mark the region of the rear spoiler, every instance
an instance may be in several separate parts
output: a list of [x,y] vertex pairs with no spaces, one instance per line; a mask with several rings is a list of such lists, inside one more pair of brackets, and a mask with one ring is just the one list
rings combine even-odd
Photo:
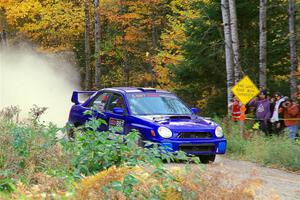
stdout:
[[78,104],[80,104],[79,99],[79,94],[85,94],[90,96],[97,92],[98,91],[73,91],[72,97],[71,100],[73,103],[77,105]]

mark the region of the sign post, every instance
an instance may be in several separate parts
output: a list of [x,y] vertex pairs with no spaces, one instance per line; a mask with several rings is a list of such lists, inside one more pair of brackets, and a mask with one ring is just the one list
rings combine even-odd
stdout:
[[239,119],[240,121],[240,132],[243,136],[244,130],[244,122],[246,118],[245,114],[246,108],[246,106],[245,105],[252,99],[259,94],[259,91],[255,84],[252,81],[248,76],[246,76],[238,82],[232,89],[233,94],[236,96],[239,101],[243,104],[241,108],[241,114]]

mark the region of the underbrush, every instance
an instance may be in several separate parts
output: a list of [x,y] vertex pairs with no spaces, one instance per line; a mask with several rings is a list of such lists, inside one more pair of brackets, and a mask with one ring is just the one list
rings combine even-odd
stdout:
[[[200,159],[187,157],[183,152],[179,152],[175,155],[166,152],[164,148],[147,142],[152,148],[141,148],[138,144],[139,133],[135,132],[125,135],[118,135],[111,132],[98,132],[97,129],[104,121],[93,119],[84,126],[75,129],[75,139],[71,141],[65,138],[57,138],[58,132],[63,132],[70,127],[59,129],[55,125],[40,123],[39,116],[47,109],[35,107],[32,111],[32,118],[25,123],[17,119],[17,113],[5,114],[0,115],[0,199],[242,199],[253,199],[255,191],[259,186],[258,180],[250,180],[234,186],[230,186],[223,181],[226,174],[216,173],[209,175],[205,173],[205,166],[197,164]],[[166,168],[165,162],[179,162],[188,164],[184,167],[181,163],[180,168],[172,167]],[[191,167],[190,162],[197,163]],[[16,112],[16,108],[9,112]]]
[[243,136],[240,132],[240,128],[238,123],[231,123],[227,121],[222,123],[225,128],[226,132],[227,146],[227,155],[233,158],[247,160],[258,163],[260,163],[266,166],[270,166],[278,168],[284,168],[288,170],[300,172],[300,145],[296,142],[289,139],[286,132],[284,132],[280,135],[266,136],[258,130],[252,128],[252,124],[247,124]]
[[[32,185],[44,185],[45,189],[50,187],[52,191],[66,190],[69,184],[71,184],[72,180],[69,175],[71,174],[71,162],[69,162],[69,155],[63,151],[63,146],[56,140],[56,134],[59,130],[55,125],[51,123],[47,125],[39,123],[38,117],[25,123],[17,122],[19,121],[13,117],[18,115],[18,113],[8,113],[17,109],[6,109],[6,114],[0,115],[0,193],[2,190],[2,196],[6,196],[10,193],[15,192],[19,186],[26,187]],[[31,116],[35,115],[33,112]]]

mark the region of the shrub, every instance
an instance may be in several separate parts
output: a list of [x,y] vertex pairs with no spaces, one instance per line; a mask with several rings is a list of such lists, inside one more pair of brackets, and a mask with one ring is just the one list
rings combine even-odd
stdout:
[[[97,128],[103,123],[101,119],[93,119],[77,130],[75,139],[70,143],[65,143],[65,149],[74,155],[72,162],[75,170],[75,176],[80,178],[80,174],[88,175],[107,169],[112,166],[117,166],[123,165],[132,166],[141,165],[146,163],[158,167],[163,165],[163,160],[170,162],[178,159],[187,160],[187,156],[182,152],[178,152],[176,156],[165,149],[155,144],[148,142],[145,146],[151,146],[151,148],[142,148],[138,146],[139,133],[135,131],[125,135],[115,134],[110,131],[102,132],[97,131]],[[194,161],[199,162],[199,159],[193,158]]]
[[256,135],[250,140],[248,145],[246,146],[245,157],[251,161],[263,163],[264,165],[273,166],[281,168],[285,168],[294,171],[300,171],[300,145],[296,144],[288,138],[284,136],[277,136],[267,137]]
[[[139,133],[135,131],[126,135],[118,135],[111,132],[98,132],[97,129],[104,121],[93,119],[83,126],[76,130],[77,136],[73,141],[69,141],[65,138],[58,140],[56,136],[58,128],[52,124],[41,124],[36,117],[31,123],[17,123],[12,120],[0,120],[0,195],[0,199],[85,199],[89,196],[89,199],[176,199],[245,199],[252,198],[259,182],[255,180],[250,180],[235,187],[230,187],[222,181],[227,174],[215,173],[203,176],[203,172],[197,165],[178,168],[166,168],[163,161],[190,160],[183,152],[179,152],[175,155],[167,152],[164,148],[152,143],[146,143],[150,148],[142,148],[138,146]],[[247,145],[238,148],[246,152]],[[232,151],[237,150],[237,145],[231,147]],[[200,159],[192,158],[191,160],[198,163]],[[76,187],[73,186],[74,180],[78,182]],[[10,192],[12,194],[5,194],[1,191]],[[238,141],[244,139],[240,137]]]
[[[263,164],[269,166],[280,168],[285,168],[294,171],[300,171],[300,145],[293,141],[288,138],[286,133],[280,136],[275,135],[273,136],[265,136],[258,130],[254,130],[250,128],[246,128],[244,136],[240,135],[239,131],[239,127],[237,126],[231,126],[231,131],[226,133],[227,145],[227,155],[234,158],[239,158]],[[223,123],[224,127],[226,125]]]
[[59,129],[52,124],[47,125],[41,124],[34,124],[17,123],[6,120],[0,120],[0,172],[1,182],[0,191],[11,191],[15,188],[11,186],[19,180],[27,184],[38,184],[37,174],[42,173],[50,173],[54,174],[58,170],[67,172],[69,169],[67,154],[63,154],[62,147],[56,140],[56,133]]

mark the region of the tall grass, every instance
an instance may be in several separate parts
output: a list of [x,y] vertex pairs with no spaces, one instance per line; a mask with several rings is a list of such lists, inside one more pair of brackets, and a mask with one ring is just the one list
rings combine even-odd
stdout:
[[53,184],[52,191],[59,190],[67,188],[68,174],[71,174],[70,166],[71,166],[69,155],[64,152],[62,146],[58,141],[56,137],[56,134],[59,129],[53,124],[47,124],[39,123],[38,117],[31,121],[26,122],[19,122],[14,116],[19,113],[13,113],[14,109],[6,110],[6,114],[0,114],[0,191],[7,192],[11,192],[16,190],[17,185],[21,185],[42,184],[47,182],[48,186]]
[[248,160],[253,162],[260,163],[266,166],[270,166],[278,168],[285,168],[289,170],[296,171],[300,171],[300,146],[297,142],[293,141],[287,137],[287,132],[283,132],[281,135],[266,136],[258,130],[252,128],[252,124],[246,124],[246,128],[243,135],[241,135],[240,130],[239,124],[230,122],[224,120],[223,122],[219,121],[225,129],[225,133],[228,144],[227,153],[230,157],[239,159]]

